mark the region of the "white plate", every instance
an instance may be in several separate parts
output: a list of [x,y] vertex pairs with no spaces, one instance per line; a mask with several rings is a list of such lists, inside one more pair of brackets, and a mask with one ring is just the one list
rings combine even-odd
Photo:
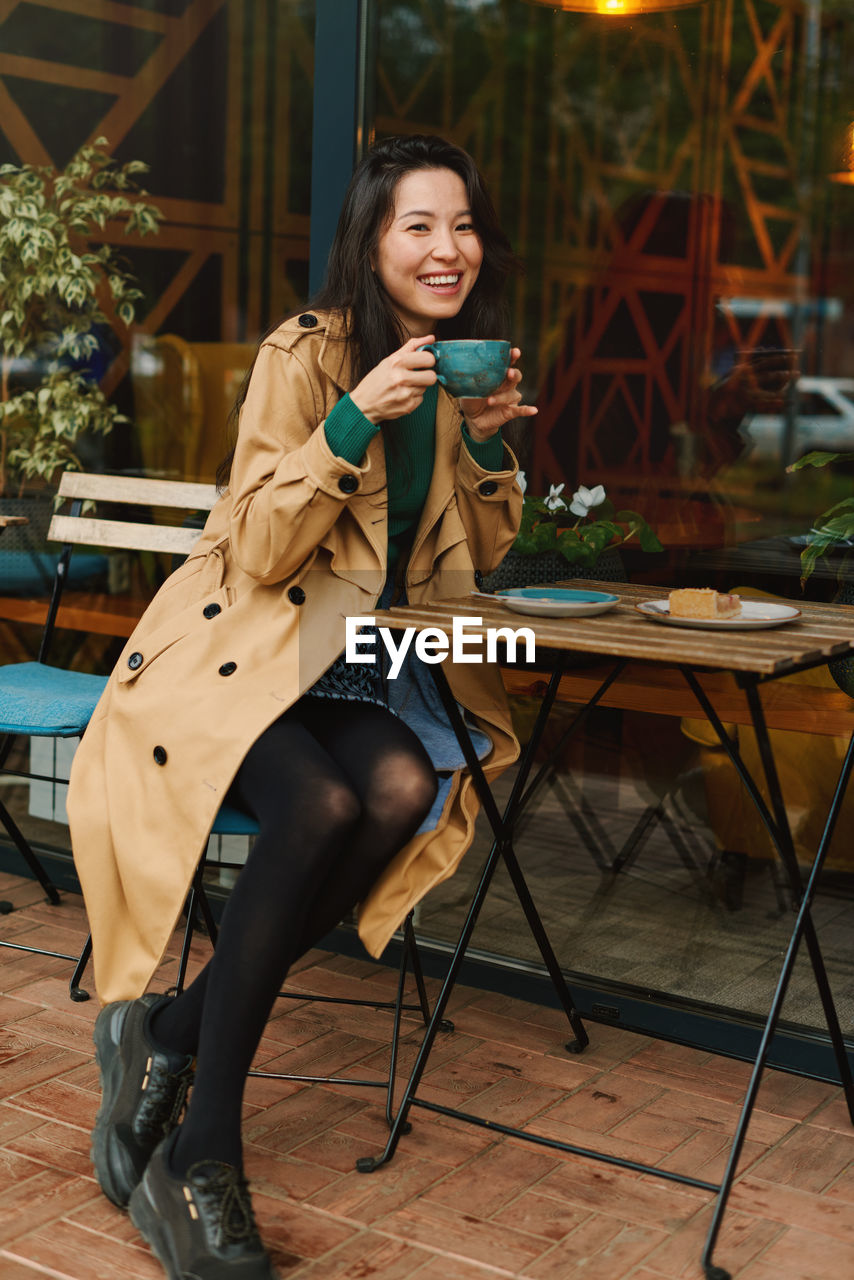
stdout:
[[488,596],[484,593],[471,593],[504,605],[515,612],[532,616],[568,617],[591,616],[605,612],[615,607],[619,602],[620,596],[596,591],[545,587],[506,588]]
[[635,606],[638,612],[656,621],[678,626],[703,629],[755,629],[776,627],[793,620],[801,615],[801,610],[791,606],[756,600],[743,599],[741,614],[731,618],[710,619],[671,617],[669,611],[669,600],[644,601]]

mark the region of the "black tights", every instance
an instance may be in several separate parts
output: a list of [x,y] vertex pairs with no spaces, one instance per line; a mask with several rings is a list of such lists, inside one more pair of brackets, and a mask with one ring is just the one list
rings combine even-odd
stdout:
[[190,1104],[172,1155],[176,1173],[183,1173],[200,1158],[241,1164],[240,1117],[245,1078],[277,994],[292,963],[334,927],[363,898],[387,864],[415,832],[432,806],[438,784],[432,764],[417,736],[391,712],[372,704],[305,698],[283,715],[251,747],[235,779],[236,800],[259,822],[260,832],[225,907],[215,954],[191,985],[153,1019],[152,1034],[165,1048],[198,1055],[198,1067]]

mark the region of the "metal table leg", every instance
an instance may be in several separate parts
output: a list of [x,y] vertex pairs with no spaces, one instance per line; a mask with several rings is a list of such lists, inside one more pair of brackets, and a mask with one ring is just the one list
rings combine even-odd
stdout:
[[[494,837],[492,846],[474,894],[428,1028],[403,1095],[385,1150],[380,1156],[359,1159],[356,1167],[363,1172],[373,1171],[392,1157],[413,1104],[496,1132],[715,1193],[715,1209],[701,1260],[707,1280],[730,1280],[729,1273],[713,1262],[713,1254],[769,1051],[802,937],[806,939],[850,1114],[854,1121],[854,1091],[851,1070],[810,909],[854,763],[854,734],[848,746],[822,836],[806,886],[802,884],[755,680],[744,680],[774,813],[768,806],[692,670],[682,667],[683,674],[742,780],[786,868],[799,908],[761,1039],[722,1181],[717,1184],[562,1142],[417,1098],[416,1094],[436,1035],[499,859],[503,858],[577,1040],[567,1048],[579,1050],[588,1042],[511,844],[514,825],[550,764],[543,765],[529,786],[527,782],[564,666],[560,661],[551,679],[504,813],[500,814],[475,753],[458,708],[439,666],[431,668],[446,710],[463,749]],[[579,715],[584,716],[623,667],[620,663]]]
[[[837,783],[824,831],[803,895],[792,932],[751,1076],[701,1259],[707,1280],[729,1280],[729,1273],[713,1264],[712,1258],[750,1118],[757,1096],[762,1074],[793,969],[801,938],[811,924],[810,909],[854,762],[854,735],[852,735]],[[834,1043],[849,1111],[852,1115],[851,1072],[844,1046]],[[834,1008],[833,1019],[838,1027]]]
[[504,812],[500,813],[473,747],[463,719],[440,665],[430,667],[442,701],[459,741],[493,835],[493,842],[471,902],[430,1020],[404,1091],[384,1150],[378,1157],[361,1157],[355,1165],[360,1172],[371,1172],[389,1160],[394,1154],[426,1065],[478,918],[500,858],[506,862],[530,926],[574,1035],[568,1046],[571,1052],[581,1052],[589,1041],[512,849],[512,828],[524,797],[527,780],[558,689],[563,664],[559,663],[552,675]]
[[785,866],[798,910],[755,1059],[701,1259],[707,1280],[729,1280],[729,1273],[713,1263],[713,1255],[766,1062],[802,938],[806,941],[849,1113],[854,1124],[854,1081],[811,912],[811,907],[854,764],[854,734],[850,740],[833,795],[824,829],[805,887],[801,878],[756,680],[743,680],[773,810],[773,817],[730,738],[693,673],[683,669],[684,674],[751,797]]

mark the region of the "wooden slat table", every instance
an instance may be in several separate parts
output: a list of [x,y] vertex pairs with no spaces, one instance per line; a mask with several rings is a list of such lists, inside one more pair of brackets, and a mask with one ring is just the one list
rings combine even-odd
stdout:
[[[785,675],[790,652],[777,652],[777,666],[763,688],[763,706],[767,727],[773,729],[847,737],[854,731],[854,702],[842,689],[792,683],[777,683],[776,676]],[[629,660],[618,681],[599,699],[602,706],[674,717],[696,717],[697,701],[677,667],[655,660],[648,649],[644,660]],[[768,657],[768,642],[773,637],[787,644],[794,637],[800,645],[807,630],[820,625],[821,662],[847,653],[847,636],[854,636],[854,607],[801,603],[802,619],[774,631],[729,632],[727,655],[737,654],[742,638]],[[698,672],[698,680],[725,723],[751,725],[752,717],[732,667]],[[655,587],[595,582],[564,584],[619,593],[622,602],[613,615],[639,633],[639,638],[659,647],[658,634],[664,627],[635,614],[633,605],[642,600],[662,598],[667,592]],[[614,663],[603,661],[592,667],[568,668],[562,676],[556,700],[583,706],[594,695]],[[502,670],[506,690],[513,695],[535,697],[544,694],[549,674],[516,667]],[[688,635],[699,636],[709,633],[680,630],[683,641]],[[668,628],[670,654],[676,628]]]
[[432,626],[451,634],[454,617],[481,617],[484,631],[488,627],[534,627],[538,650],[592,653],[671,666],[689,665],[697,669],[750,673],[773,678],[819,664],[854,651],[854,606],[800,604],[801,617],[783,626],[759,630],[697,630],[658,623],[637,612],[635,605],[643,601],[667,598],[668,589],[634,584],[574,580],[560,585],[577,589],[605,591],[620,597],[620,603],[610,612],[591,617],[554,619],[517,614],[480,593],[428,605],[398,607],[375,615],[379,624]]
[[[777,775],[760,688],[780,678],[854,653],[854,609],[831,605],[803,604],[800,617],[780,627],[756,630],[682,628],[647,619],[634,608],[639,601],[667,597],[667,589],[633,585],[573,581],[565,586],[605,590],[620,597],[619,605],[607,613],[585,618],[545,618],[520,615],[482,594],[375,612],[375,623],[392,629],[431,628],[452,638],[455,618],[466,618],[468,637],[485,636],[489,628],[531,628],[544,672],[512,671],[510,677],[543,690],[540,707],[504,812],[499,812],[440,662],[429,668],[464,753],[493,835],[493,843],[470,904],[430,1022],[406,1086],[383,1153],[357,1161],[358,1169],[368,1173],[392,1157],[413,1104],[534,1142],[711,1191],[718,1197],[701,1260],[707,1280],[729,1280],[729,1274],[713,1262],[714,1250],[763,1071],[801,939],[806,942],[851,1120],[854,1124],[854,1081],[811,912],[813,898],[854,762],[854,737],[852,733],[822,835],[806,884],[802,880]],[[482,905],[499,861],[504,861],[574,1035],[567,1048],[580,1053],[589,1042],[512,848],[515,824],[538,783],[528,781],[549,715],[560,692],[583,687],[586,698],[570,732],[575,731],[597,703],[621,705],[618,683],[627,671],[638,695],[646,675],[652,690],[665,686],[672,704],[681,679],[679,714],[705,714],[748,791],[785,867],[797,913],[760,1041],[723,1179],[717,1184],[535,1135],[423,1099],[417,1092]],[[753,725],[770,802],[766,802],[726,729],[716,703],[724,692],[726,719]],[[570,671],[571,658],[579,653],[599,655],[603,661],[600,671]]]

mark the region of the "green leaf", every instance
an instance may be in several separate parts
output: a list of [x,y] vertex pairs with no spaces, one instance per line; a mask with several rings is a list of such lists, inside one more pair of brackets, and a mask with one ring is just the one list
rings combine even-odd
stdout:
[[654,553],[663,551],[663,546],[656,534],[648,525],[644,524],[638,531],[639,541],[639,545],[644,552]]
[[849,511],[847,514],[834,517],[828,521],[823,521],[818,531],[818,536],[823,539],[832,538],[838,540],[848,539],[854,535],[854,512]]
[[557,531],[555,525],[544,522],[539,522],[534,528],[534,537],[538,551],[546,551],[555,549],[557,542]]
[[533,535],[529,533],[524,533],[520,532],[517,536],[513,544],[513,549],[524,555],[534,555],[539,549]]
[[854,498],[847,498],[842,500],[829,509],[816,519],[816,527],[823,525],[835,512],[842,511],[854,510]]
[[800,582],[802,589],[813,571],[817,561],[829,547],[835,544],[835,538],[825,539],[818,537],[802,550],[800,559],[801,563],[801,577]]
[[[582,541],[575,535],[562,537],[559,541],[558,549],[562,556],[571,564],[593,565],[598,554],[594,548]],[[568,536],[571,531],[564,531]]]
[[785,468],[788,473],[793,473],[808,467],[820,468],[836,461],[848,461],[854,459],[854,453],[840,453],[821,451],[812,451]]

